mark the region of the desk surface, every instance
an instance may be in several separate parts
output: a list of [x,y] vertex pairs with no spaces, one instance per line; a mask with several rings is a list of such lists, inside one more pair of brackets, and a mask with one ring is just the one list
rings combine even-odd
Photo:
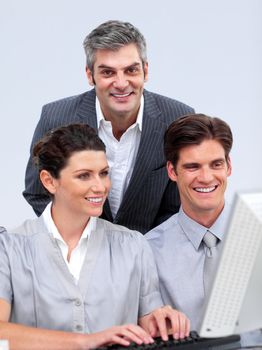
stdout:
[[262,349],[262,330],[260,329],[257,330],[241,334],[241,344],[242,348],[255,349]]

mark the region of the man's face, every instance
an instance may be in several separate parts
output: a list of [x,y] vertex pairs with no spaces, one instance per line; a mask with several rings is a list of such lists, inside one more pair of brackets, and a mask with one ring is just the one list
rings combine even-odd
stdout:
[[179,153],[179,159],[175,170],[170,161],[167,165],[168,173],[171,180],[176,181],[180,195],[182,207],[186,214],[194,220],[206,226],[207,226],[205,219],[209,218],[211,225],[220,213],[224,205],[224,195],[227,183],[227,178],[231,173],[231,164],[230,160],[226,161],[224,149],[218,141],[214,140],[205,140],[199,145],[192,145],[181,149]]
[[118,51],[106,50],[97,50],[93,74],[87,67],[87,76],[90,84],[95,86],[96,92],[98,98],[104,115],[107,120],[117,117],[131,118],[135,116],[139,109],[141,96],[144,88],[144,82],[147,81],[148,75],[148,67],[147,62],[143,65],[136,46],[133,44],[122,46]]

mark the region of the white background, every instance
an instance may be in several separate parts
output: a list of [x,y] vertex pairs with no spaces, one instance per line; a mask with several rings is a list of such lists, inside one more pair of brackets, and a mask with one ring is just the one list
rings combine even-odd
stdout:
[[135,0],[127,2],[122,1],[52,0],[39,1],[33,0],[2,0],[0,4],[0,46],[1,50],[0,79],[1,96],[0,179],[0,225],[11,227],[18,225],[27,218],[34,217],[34,212],[21,195],[24,188],[24,173],[29,153],[29,148],[33,132],[40,116],[42,105],[53,100],[80,93],[89,88],[85,76],[85,57],[82,45],[84,37],[95,27],[106,20],[115,19],[129,21],[138,27],[147,39],[150,74],[146,88],[182,101],[194,107],[196,111],[225,119],[231,125],[234,135],[234,148],[232,152],[233,172],[229,182],[228,196],[232,196],[236,190],[252,190],[261,189],[262,160],[262,19],[262,2],[258,0],[180,0],[147,1]]

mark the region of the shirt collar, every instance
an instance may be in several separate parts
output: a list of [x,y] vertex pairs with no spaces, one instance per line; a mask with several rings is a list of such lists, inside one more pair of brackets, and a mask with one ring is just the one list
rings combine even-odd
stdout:
[[[140,102],[140,107],[138,113],[136,122],[132,127],[136,125],[137,125],[141,133],[142,131],[143,114],[144,108],[144,97],[142,94]],[[105,123],[107,122],[104,117],[99,100],[97,96],[96,97],[96,106],[97,124],[99,129],[101,123]]]
[[[51,233],[54,238],[59,240],[65,243],[63,238],[59,232],[53,220],[51,213],[52,202],[50,202],[46,207],[42,215],[43,215],[44,222],[49,232]],[[96,217],[90,217],[90,218],[83,232],[79,241],[79,243],[82,239],[90,237],[92,230],[93,232],[96,228]]]
[[225,204],[224,208],[214,223],[210,228],[206,228],[206,227],[198,223],[185,214],[181,205],[178,215],[178,222],[181,228],[185,234],[194,246],[196,250],[198,250],[204,236],[207,230],[207,229],[215,235],[219,240],[223,240],[224,235],[227,225],[229,214],[229,206]]

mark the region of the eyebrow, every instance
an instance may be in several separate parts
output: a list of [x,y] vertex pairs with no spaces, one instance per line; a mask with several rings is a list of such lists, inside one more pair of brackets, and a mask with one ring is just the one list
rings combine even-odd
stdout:
[[[100,65],[96,68],[101,69],[110,69],[115,70],[115,68],[110,66],[104,65],[106,64],[102,64]],[[143,65],[139,62],[135,62],[123,68],[124,70],[131,67]]]
[[[182,167],[185,168],[194,166],[198,166],[201,164],[197,162],[189,162],[191,163],[186,163],[182,164]],[[211,160],[210,164],[212,164],[218,162],[224,162],[225,164],[226,160],[225,158],[216,158],[218,159]]]
[[[86,172],[93,172],[93,170],[92,169],[82,168],[84,169],[79,169],[73,172],[75,175],[75,173]],[[107,166],[102,169],[98,171],[102,171],[109,170],[109,166]]]
[[226,162],[226,159],[224,158],[218,158],[213,160],[212,159],[211,163],[220,162]]

